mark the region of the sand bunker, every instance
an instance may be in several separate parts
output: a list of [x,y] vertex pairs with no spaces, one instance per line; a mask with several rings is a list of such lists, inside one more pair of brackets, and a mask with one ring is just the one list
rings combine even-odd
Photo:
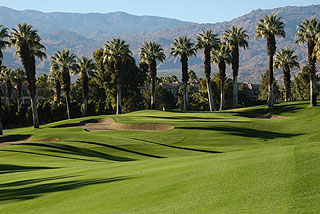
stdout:
[[102,118],[104,119],[99,119],[94,123],[86,123],[84,127],[85,132],[86,131],[96,131],[115,130],[151,130],[149,131],[156,130],[169,130],[174,128],[174,126],[163,124],[126,124],[114,122],[114,120],[110,118]]
[[32,136],[28,135],[7,135],[9,136],[0,137],[0,147],[3,147],[11,145],[19,144],[27,142],[58,142],[59,140],[58,138],[54,138],[38,139],[32,139]]
[[281,116],[277,115],[269,114],[241,114],[238,116],[241,116],[249,118],[264,119],[287,119],[288,117]]

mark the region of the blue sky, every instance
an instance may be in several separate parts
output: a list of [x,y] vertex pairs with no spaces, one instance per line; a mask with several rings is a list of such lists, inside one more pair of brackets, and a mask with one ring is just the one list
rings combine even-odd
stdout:
[[0,0],[0,6],[4,6],[20,10],[28,9],[39,10],[45,12],[76,12],[80,13],[97,12],[104,13],[118,11],[122,11],[136,15],[152,15],[179,19],[185,21],[191,21],[201,23],[212,23],[222,21],[227,21],[245,14],[255,9],[270,9],[283,6],[299,6],[315,4],[320,4],[320,0],[246,0],[164,0],[91,0],[87,1],[79,0],[54,0],[50,1],[44,0]]

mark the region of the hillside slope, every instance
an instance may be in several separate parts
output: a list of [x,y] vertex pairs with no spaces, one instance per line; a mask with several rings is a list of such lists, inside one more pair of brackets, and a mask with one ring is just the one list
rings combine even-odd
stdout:
[[[267,68],[267,54],[265,41],[261,39],[257,41],[254,40],[254,32],[258,19],[267,14],[275,13],[282,17],[286,27],[287,37],[284,39],[277,39],[277,46],[278,50],[284,47],[290,47],[295,49],[302,66],[306,64],[306,45],[298,46],[293,45],[297,25],[301,23],[305,18],[309,18],[320,14],[320,5],[313,5],[302,7],[286,7],[267,10],[255,10],[234,20],[213,24],[204,24],[190,23],[164,18],[145,16],[134,16],[119,12],[107,14],[82,14],[60,13],[43,13],[36,11],[18,11],[10,9],[4,7],[0,7],[0,23],[6,26],[12,27],[17,23],[25,21],[35,26],[39,31],[48,50],[47,52],[49,56],[55,51],[63,48],[67,48],[79,55],[91,56],[93,51],[97,48],[102,47],[105,42],[113,37],[118,36],[127,40],[131,46],[131,49],[136,59],[140,47],[145,41],[154,40],[158,42],[164,47],[167,57],[167,59],[164,64],[159,65],[159,75],[168,74],[175,74],[180,76],[180,61],[173,58],[170,54],[170,45],[174,38],[184,35],[188,35],[194,39],[199,32],[203,29],[211,28],[216,33],[220,34],[233,25],[240,26],[247,30],[250,37],[248,50],[241,50],[240,61],[240,80],[250,80],[256,82],[260,79],[261,73],[265,72]],[[198,56],[191,58],[189,64],[191,69],[198,71],[203,71],[203,53],[199,51]],[[13,67],[20,65],[19,60],[13,57],[13,50],[6,50],[4,63]],[[48,72],[50,64],[46,61],[40,64],[39,69],[39,73]],[[282,78],[281,71],[275,71],[275,76],[277,79]],[[298,73],[297,69],[292,73]],[[214,65],[215,73],[217,69]],[[231,75],[230,68],[228,74]]]

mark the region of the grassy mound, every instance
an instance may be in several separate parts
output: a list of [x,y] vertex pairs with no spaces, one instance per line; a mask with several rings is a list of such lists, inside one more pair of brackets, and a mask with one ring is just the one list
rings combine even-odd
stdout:
[[[59,122],[47,125],[35,130],[30,128],[13,131],[3,137],[19,139],[23,136],[34,136],[29,142],[7,146],[0,148],[0,213],[139,213],[318,213],[320,209],[320,107],[309,108],[307,102],[291,102],[287,104],[280,104],[268,111],[262,106],[232,111],[214,112],[216,113],[143,111],[117,116],[111,116],[116,123],[131,124],[152,123],[173,125],[175,129],[162,131],[120,130],[112,130],[97,132],[84,132],[82,126],[89,120],[101,118],[101,116]],[[245,117],[242,115],[269,115],[277,115],[283,119],[266,119]],[[59,142],[41,141],[41,139],[59,139]]]

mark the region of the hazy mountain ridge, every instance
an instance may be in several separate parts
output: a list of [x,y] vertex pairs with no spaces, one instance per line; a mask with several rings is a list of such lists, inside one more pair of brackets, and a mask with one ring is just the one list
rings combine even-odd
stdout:
[[[266,41],[261,39],[254,41],[254,33],[256,25],[259,19],[265,15],[273,13],[277,14],[282,17],[285,24],[287,36],[284,40],[277,38],[277,51],[284,47],[291,47],[295,49],[299,57],[299,62],[306,65],[306,58],[307,52],[306,45],[300,46],[293,45],[297,25],[304,19],[320,14],[320,5],[314,5],[303,7],[285,7],[268,10],[255,10],[247,14],[229,21],[212,24],[205,24],[189,23],[171,19],[145,16],[133,16],[129,14],[118,12],[107,14],[90,14],[56,13],[44,13],[37,11],[18,11],[10,9],[4,7],[0,7],[0,23],[6,26],[11,27],[18,23],[25,21],[31,24],[38,30],[47,49],[48,57],[54,52],[63,48],[67,48],[79,55],[91,56],[93,51],[97,48],[102,47],[105,42],[113,37],[118,36],[127,40],[133,53],[136,58],[142,43],[150,40],[154,40],[160,43],[163,47],[167,56],[167,61],[163,64],[159,65],[159,74],[170,74],[174,73],[180,76],[180,60],[175,59],[169,55],[171,42],[178,36],[187,35],[194,39],[199,32],[203,29],[211,28],[215,33],[220,34],[233,25],[240,26],[247,30],[250,37],[249,42],[249,49],[240,51],[240,79],[245,80],[252,80],[256,81],[260,78],[260,74],[267,69],[267,60]],[[196,70],[202,70],[203,64],[203,56],[202,51],[198,51],[198,57],[193,57],[189,62],[190,68]],[[4,63],[15,67],[19,63],[18,59],[11,56],[13,49],[5,54],[5,58]],[[113,29],[101,27],[101,16],[110,18],[117,27]],[[38,69],[40,73],[49,71],[49,63],[46,61],[41,63]],[[9,10],[8,14],[14,14],[15,19],[13,20],[4,15],[3,11]],[[280,78],[282,75],[281,71],[276,71],[275,76]],[[23,19],[19,19],[19,14],[23,17],[30,17]],[[77,25],[73,24],[75,19],[77,19]],[[140,26],[144,26],[142,31]],[[215,65],[212,70],[216,70]],[[82,17],[78,19],[74,17]],[[60,23],[62,19],[64,23]]]

